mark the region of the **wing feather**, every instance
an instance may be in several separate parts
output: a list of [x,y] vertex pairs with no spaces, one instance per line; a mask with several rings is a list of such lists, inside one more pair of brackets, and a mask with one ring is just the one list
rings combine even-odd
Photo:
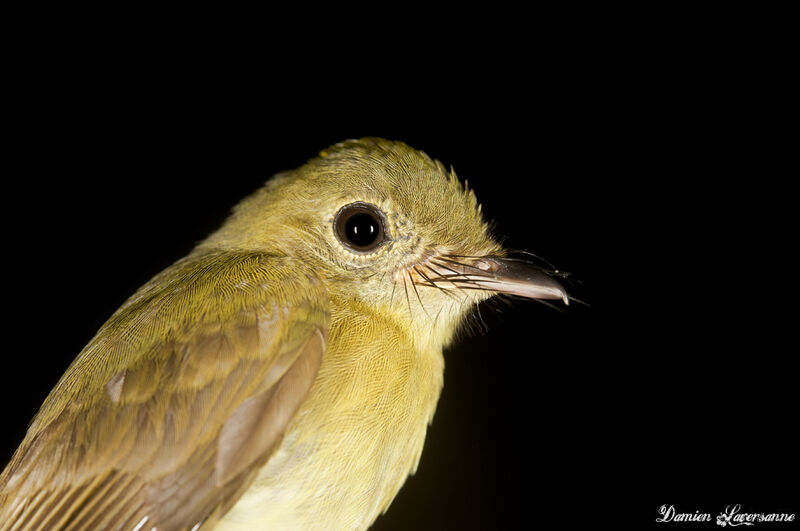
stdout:
[[[278,445],[313,383],[324,352],[329,317],[324,289],[309,275],[300,274],[298,265],[264,257],[219,255],[177,264],[145,286],[118,311],[76,360],[48,398],[0,480],[0,529],[177,529],[191,527],[228,510]],[[88,383],[78,385],[78,372],[90,370],[93,376]],[[233,267],[236,271],[235,282],[228,273]]]

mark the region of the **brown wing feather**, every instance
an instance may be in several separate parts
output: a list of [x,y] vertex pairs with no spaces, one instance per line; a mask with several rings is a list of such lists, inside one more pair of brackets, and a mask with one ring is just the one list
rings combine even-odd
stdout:
[[[279,306],[273,300],[236,312],[233,320],[195,323],[188,334],[168,334],[178,339],[152,342],[144,354],[132,357],[126,365],[106,379],[101,396],[91,401],[79,393],[43,426],[35,423],[0,479],[0,529],[132,529],[141,524],[141,529],[181,529],[221,515],[232,505],[276,447],[315,379],[324,351],[328,316],[320,299],[308,298]],[[121,333],[116,341],[102,343],[109,360],[127,347],[130,338]],[[156,315],[172,302],[169,297],[159,299]]]

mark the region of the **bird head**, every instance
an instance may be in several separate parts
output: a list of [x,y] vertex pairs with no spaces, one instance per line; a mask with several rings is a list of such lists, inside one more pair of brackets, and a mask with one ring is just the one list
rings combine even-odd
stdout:
[[298,169],[276,175],[263,188],[237,206],[226,224],[200,247],[238,248],[297,258],[305,262],[326,285],[332,296],[394,315],[398,320],[428,320],[449,336],[466,311],[476,303],[498,294],[569,301],[565,291],[549,272],[525,261],[508,258],[508,252],[493,238],[474,193],[459,181],[454,171],[405,144],[374,138],[344,141],[327,149]]

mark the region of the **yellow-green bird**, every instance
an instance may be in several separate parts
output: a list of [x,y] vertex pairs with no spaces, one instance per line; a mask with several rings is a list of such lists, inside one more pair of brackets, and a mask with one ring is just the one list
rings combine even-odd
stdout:
[[119,308],[78,356],[48,396],[0,479],[0,529],[230,530],[259,529],[365,529],[386,510],[409,474],[414,474],[443,383],[443,350],[472,306],[498,293],[568,301],[565,291],[546,271],[510,258],[489,233],[474,194],[438,162],[402,143],[370,138],[336,144],[296,170],[279,174],[237,206],[223,226],[181,259],[148,282]]

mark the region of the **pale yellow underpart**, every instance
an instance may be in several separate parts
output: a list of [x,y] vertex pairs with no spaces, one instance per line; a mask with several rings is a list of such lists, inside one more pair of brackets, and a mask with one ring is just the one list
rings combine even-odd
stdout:
[[[274,529],[365,529],[386,509],[408,476],[416,471],[428,425],[431,421],[442,386],[444,363],[441,348],[417,348],[409,337],[387,319],[349,312],[344,316],[340,306],[335,301],[328,346],[317,379],[280,448],[260,471],[253,484],[215,528],[221,530]],[[379,374],[393,373],[395,378],[374,378]],[[348,322],[348,330],[343,331],[336,323]],[[376,344],[374,337],[381,337],[381,344]]]

